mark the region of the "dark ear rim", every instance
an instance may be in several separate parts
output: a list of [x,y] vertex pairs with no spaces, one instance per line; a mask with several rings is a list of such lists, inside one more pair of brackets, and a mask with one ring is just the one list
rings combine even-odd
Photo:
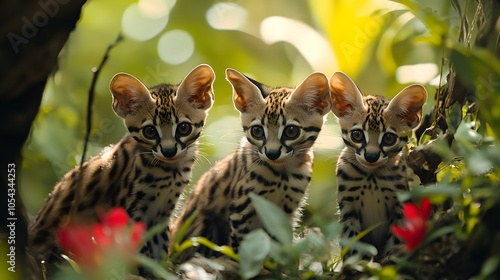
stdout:
[[233,103],[236,109],[242,113],[245,113],[252,109],[260,104],[266,103],[260,89],[244,75],[236,70],[231,68],[227,68],[225,72],[226,72],[226,80],[231,84],[233,91]]
[[[114,75],[111,80],[109,87],[113,97],[113,104],[112,102],[113,109],[117,115],[123,118],[132,113],[133,113],[132,107],[138,103],[137,99],[147,98],[153,101],[148,88],[138,79],[134,76],[125,72],[121,72]],[[126,87],[123,85],[115,85],[121,82],[130,86]]]
[[296,87],[292,93],[288,98],[287,102],[291,100],[298,100],[303,104],[307,111],[316,112],[323,116],[327,114],[331,109],[331,97],[329,84],[327,76],[321,72],[314,72],[309,75]]
[[[215,73],[210,65],[206,64],[200,64],[194,68],[185,76],[183,80],[178,87],[175,98],[186,98],[188,102],[194,105],[194,108],[204,110],[208,110],[212,107],[215,97],[213,88],[213,84],[216,78]],[[188,94],[184,94],[185,91]]]
[[366,110],[364,102],[364,98],[361,92],[357,86],[354,82],[349,76],[344,73],[340,71],[335,71],[329,79],[329,83],[332,101],[332,112],[339,118],[346,116],[353,112],[354,110],[359,109]]

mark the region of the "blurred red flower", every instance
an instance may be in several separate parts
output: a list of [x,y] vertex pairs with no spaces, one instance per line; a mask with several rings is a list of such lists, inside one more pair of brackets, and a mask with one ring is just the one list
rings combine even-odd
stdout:
[[424,198],[421,202],[420,209],[415,204],[409,203],[405,203],[403,207],[403,213],[405,218],[403,221],[403,227],[396,225],[392,226],[392,230],[394,234],[404,240],[406,244],[406,250],[410,251],[416,248],[423,240],[428,228],[427,221],[430,215],[431,211],[431,204],[429,198]]
[[130,218],[126,212],[122,207],[117,207],[110,210],[107,215],[101,215],[101,223],[96,223],[90,226],[79,224],[70,224],[63,226],[58,229],[57,237],[59,244],[71,254],[73,260],[79,264],[88,267],[93,267],[101,263],[107,253],[116,250],[123,255],[136,253],[142,243],[142,237],[146,229],[145,225],[141,222],[134,222],[129,228]]

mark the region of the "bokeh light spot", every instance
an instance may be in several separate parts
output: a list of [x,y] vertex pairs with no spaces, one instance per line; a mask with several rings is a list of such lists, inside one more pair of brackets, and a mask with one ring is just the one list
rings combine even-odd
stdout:
[[207,21],[212,28],[220,30],[238,30],[244,26],[246,22],[248,14],[247,10],[241,6],[237,4],[229,2],[224,2],[213,5],[207,12],[206,17]]
[[182,63],[186,61],[190,58],[194,51],[194,41],[191,35],[185,31],[181,30],[173,30],[166,33],[161,36],[158,42],[158,53],[161,59],[165,62],[173,65]]
[[399,83],[403,84],[410,83],[429,83],[438,73],[438,68],[436,64],[432,63],[422,63],[418,64],[410,65],[405,65],[401,66],[396,69],[396,79]]
[[321,71],[329,71],[329,69],[336,68],[337,62],[330,45],[325,38],[310,26],[300,21],[288,18],[276,16],[273,16],[265,19],[261,24],[260,29],[262,40],[268,44],[272,44],[281,41],[287,42],[293,45],[302,55],[311,66],[313,69]]
[[158,17],[152,17],[149,15],[144,13],[137,3],[134,3],[127,8],[123,15],[122,20],[122,28],[124,33],[128,36],[136,40],[143,41],[149,40],[159,34],[166,26],[168,22],[169,16],[168,12],[162,16]]
[[139,0],[138,4],[140,9],[142,13],[149,16],[150,17],[154,18],[158,18],[166,16],[170,13],[171,9],[173,8],[176,2],[176,0]]

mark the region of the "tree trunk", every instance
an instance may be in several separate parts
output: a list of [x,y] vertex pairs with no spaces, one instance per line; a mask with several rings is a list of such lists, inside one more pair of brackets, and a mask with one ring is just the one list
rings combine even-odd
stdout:
[[22,148],[29,134],[31,125],[38,112],[47,79],[57,64],[59,54],[80,17],[81,9],[86,0],[44,0],[36,1],[19,0],[15,1],[1,1],[0,6],[0,145],[2,149],[0,160],[1,187],[0,202],[1,207],[0,214],[1,223],[0,233],[7,243],[2,240],[2,249],[8,249],[2,256],[1,261],[8,264],[15,272],[10,279],[27,279],[31,278],[29,265],[26,261],[25,249],[27,230],[27,221],[25,213],[25,209],[18,191],[22,159]]

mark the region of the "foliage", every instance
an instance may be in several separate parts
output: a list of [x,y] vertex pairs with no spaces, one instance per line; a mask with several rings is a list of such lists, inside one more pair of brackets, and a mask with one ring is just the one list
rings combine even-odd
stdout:
[[[175,252],[191,246],[206,246],[240,262],[238,275],[246,279],[262,274],[272,278],[352,278],[393,279],[398,277],[498,279],[500,263],[500,228],[497,221],[500,214],[500,152],[497,138],[500,131],[500,94],[500,69],[497,31],[494,27],[500,13],[500,6],[494,1],[434,1],[430,0],[370,1],[366,0],[306,1],[238,1],[234,2],[147,0],[138,1],[95,0],[86,4],[81,20],[60,56],[59,64],[45,90],[43,103],[25,149],[21,192],[31,214],[35,214],[48,193],[63,174],[79,162],[83,146],[85,101],[92,74],[106,48],[121,31],[126,38],[113,49],[97,83],[89,154],[95,154],[105,146],[116,142],[126,132],[120,120],[112,113],[108,82],[116,72],[130,72],[149,86],[159,83],[179,81],[195,64],[208,63],[215,69],[217,79],[214,86],[216,99],[205,128],[202,148],[206,159],[197,162],[193,182],[215,161],[232,151],[241,135],[238,117],[232,106],[230,85],[223,80],[225,68],[234,68],[270,86],[293,85],[313,71],[322,71],[329,75],[338,70],[348,73],[364,93],[391,97],[410,83],[424,83],[431,97],[423,111],[428,111],[408,151],[408,159],[418,177],[411,192],[400,194],[400,201],[418,201],[427,196],[435,206],[428,231],[420,246],[386,265],[369,263],[353,256],[340,265],[341,254],[339,243],[363,249],[374,254],[373,248],[355,240],[338,240],[340,227],[336,220],[335,160],[342,145],[334,116],[330,114],[315,148],[315,166],[303,223],[299,229],[292,229],[280,209],[256,196],[251,198],[265,228],[246,235],[237,255],[229,248],[202,238],[188,240],[175,246]],[[156,34],[140,39],[137,31],[128,29],[127,20],[140,7],[149,11],[149,15],[158,25]],[[157,263],[138,255],[137,261],[161,277],[168,279],[177,268],[168,261]],[[168,51],[187,58],[179,63],[168,57]],[[78,279],[78,273],[70,269],[62,272]],[[171,36],[181,39],[164,43]],[[174,49],[175,42],[185,42]],[[148,10],[147,3],[157,8]],[[312,47],[302,42],[313,41]],[[194,46],[188,57],[189,46]]]

